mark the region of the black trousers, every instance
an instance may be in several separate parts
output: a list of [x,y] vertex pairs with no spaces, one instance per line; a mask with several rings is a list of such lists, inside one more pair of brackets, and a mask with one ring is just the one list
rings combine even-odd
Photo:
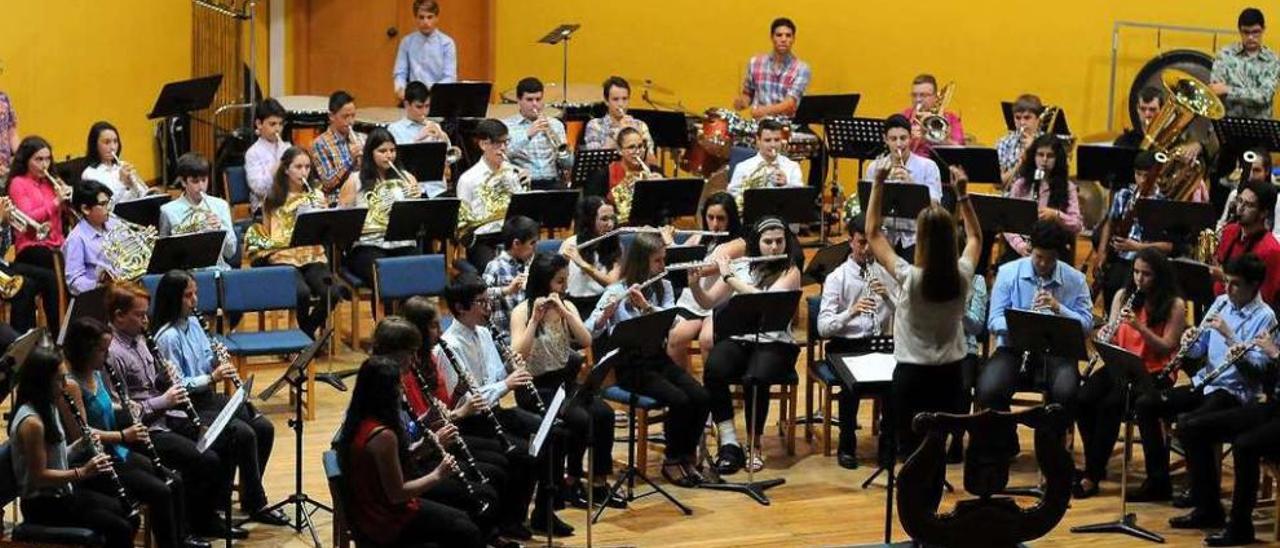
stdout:
[[[435,545],[480,548],[485,547],[485,540],[479,528],[464,511],[436,501],[425,498],[418,498],[419,509],[416,514],[406,523],[390,546],[413,545],[420,545],[425,542]],[[368,534],[366,527],[357,522],[353,522],[352,526]]]
[[[1157,484],[1167,484],[1169,480],[1169,451],[1164,434],[1147,435],[1147,433],[1161,432],[1161,421],[1181,420],[1180,416],[1185,414],[1198,415],[1231,409],[1239,406],[1239,402],[1231,395],[1223,391],[1214,392],[1206,396],[1188,386],[1179,386],[1160,393],[1154,392],[1140,395],[1136,401],[1138,426],[1143,429],[1143,449],[1148,483]],[[1188,454],[1189,462],[1192,457]]]
[[[50,333],[55,336],[59,333],[62,318],[58,300],[58,291],[63,282],[55,275],[55,254],[51,248],[36,246],[26,248],[18,254],[10,267],[10,273],[22,275],[25,279],[24,288],[13,301],[13,324],[20,334],[36,326],[35,297],[40,297]],[[30,288],[25,287],[30,284]]]
[[153,442],[165,466],[179,473],[184,481],[185,508],[193,530],[199,531],[211,525],[215,519],[215,510],[223,507],[228,499],[231,485],[231,467],[223,465],[223,460],[213,447],[202,453],[197,450],[195,442],[185,435],[172,431],[158,431],[153,429],[150,433]]
[[[506,471],[504,490],[499,495],[501,502],[497,519],[502,525],[514,525],[523,523],[529,511],[529,506],[533,498],[534,488],[540,479],[546,475],[546,468],[538,466],[541,459],[535,459],[528,454],[528,441],[536,430],[538,417],[517,409],[494,409],[506,436],[501,442],[491,420],[484,414],[476,414],[458,421],[457,425],[478,460],[499,466]],[[504,453],[501,447],[511,447],[510,451]],[[548,454],[544,448],[543,457]]]
[[619,385],[629,391],[652,398],[668,408],[664,428],[666,440],[665,454],[667,459],[672,460],[693,458],[704,429],[708,411],[709,399],[708,392],[683,369],[672,362],[664,351],[650,355],[631,354],[615,372]]
[[[483,469],[489,465],[478,465],[490,480],[488,484],[471,483],[468,490],[468,481],[474,481],[466,464],[459,462],[468,475],[465,480],[461,475],[455,475],[439,483],[422,493],[421,498],[437,502],[466,513],[484,538],[490,538],[496,529],[500,501],[498,492],[502,486]],[[440,462],[436,460],[429,465],[432,470]]]
[[[1145,374],[1131,378],[1114,368],[1104,367],[1085,380],[1079,391],[1076,421],[1080,431],[1084,457],[1084,476],[1095,483],[1105,480],[1108,465],[1124,419],[1125,383],[1132,382],[1131,402],[1135,402],[1141,396],[1158,397],[1158,389],[1152,376]],[[1157,420],[1153,431],[1151,422],[1138,422],[1142,438],[1163,437],[1164,433]],[[1134,412],[1136,403],[1130,403],[1130,412]]]
[[898,363],[894,371],[889,406],[889,415],[884,422],[893,425],[892,431],[896,433],[897,455],[899,460],[903,460],[917,449],[923,438],[911,428],[915,416],[922,412],[954,412],[959,397],[957,393],[963,385],[962,360],[944,364],[922,364]]
[[757,436],[763,433],[769,409],[769,385],[785,383],[793,378],[795,362],[800,349],[796,344],[778,342],[760,343],[726,339],[715,344],[709,353],[704,371],[703,381],[709,396],[710,409],[713,419],[716,423],[733,419],[733,411],[730,384],[741,382],[745,396],[744,411],[750,433]]
[[1265,407],[1267,418],[1260,424],[1236,436],[1233,442],[1233,452],[1235,481],[1230,518],[1235,527],[1249,526],[1252,530],[1252,514],[1257,502],[1257,493],[1260,475],[1259,462],[1265,455],[1274,458],[1280,455],[1280,410],[1275,402],[1257,407]]
[[[166,484],[165,477],[149,460],[136,451],[131,451],[123,461],[113,457],[114,466],[127,494],[135,501],[148,507],[150,522],[158,545],[162,548],[177,547],[187,535],[183,485],[180,477],[171,478],[171,485]],[[107,475],[99,475],[83,483],[83,486],[110,497],[118,497],[115,485]]]
[[124,508],[117,497],[104,494],[93,489],[74,489],[70,495],[57,497],[34,497],[21,499],[20,506],[25,522],[56,527],[80,527],[89,529],[103,536],[107,548],[131,548],[137,525],[128,519],[128,510]]
[[296,283],[297,320],[300,329],[312,337],[316,336],[319,329],[324,326],[331,311],[330,307],[336,307],[342,299],[341,288],[335,282],[327,264],[323,263],[311,263],[295,269]]
[[976,378],[975,401],[983,408],[1007,411],[1015,391],[1020,387],[1029,386],[1048,391],[1048,403],[1062,404],[1071,415],[1079,386],[1079,370],[1072,360],[1045,356],[1033,353],[1028,360],[1025,374],[1021,372],[1022,353],[1011,347],[1002,346],[996,350]]
[[[213,446],[222,456],[231,460],[235,468],[239,472],[240,496],[241,509],[247,513],[258,511],[268,504],[262,482],[262,478],[274,445],[274,425],[263,415],[254,416],[250,411],[250,404],[246,403],[232,417]],[[205,389],[193,395],[193,402],[204,424],[212,424],[229,399],[225,396]]]
[[[584,465],[588,444],[595,448],[592,466],[595,477],[606,477],[612,472],[612,451],[615,439],[613,409],[596,394],[582,396],[564,403],[567,407],[562,413],[567,436],[566,473],[573,478],[586,478],[586,471]],[[573,353],[566,368],[541,374],[534,379],[534,383],[544,402],[551,402],[557,388],[563,386],[567,395],[571,397],[578,388],[575,380],[583,362],[579,355]],[[517,392],[517,400],[522,408],[531,411],[536,409],[532,396],[525,389]],[[589,428],[592,438],[588,438]]]
[[[1211,515],[1224,515],[1224,510],[1221,502],[1220,475],[1221,469],[1218,449],[1222,443],[1231,441],[1240,435],[1254,430],[1266,423],[1275,416],[1275,406],[1251,403],[1222,410],[1183,414],[1178,420],[1178,435],[1186,452],[1186,458],[1191,481],[1191,496],[1196,509]],[[1245,490],[1246,496],[1236,496],[1236,502],[1241,498],[1256,499],[1258,459],[1245,459],[1252,460],[1253,487]],[[1269,440],[1257,440],[1280,448],[1280,442],[1274,437]],[[1244,521],[1251,523],[1252,504],[1244,515]],[[1246,476],[1250,473],[1246,462]],[[1280,433],[1280,427],[1272,432]],[[1266,429],[1257,433],[1266,434]],[[1233,507],[1233,512],[1239,510]]]

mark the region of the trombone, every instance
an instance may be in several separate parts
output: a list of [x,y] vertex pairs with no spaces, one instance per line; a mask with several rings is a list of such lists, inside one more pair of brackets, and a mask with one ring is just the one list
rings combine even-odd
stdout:
[[55,192],[64,200],[71,201],[73,189],[59,178],[54,175],[49,167],[45,167],[44,170],[44,175],[50,182],[54,188]]

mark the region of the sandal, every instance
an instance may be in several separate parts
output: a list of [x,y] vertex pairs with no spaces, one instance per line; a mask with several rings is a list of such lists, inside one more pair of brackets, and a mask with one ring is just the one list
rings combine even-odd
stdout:
[[697,468],[695,465],[687,461],[682,461],[680,465],[684,476],[688,478],[696,484],[700,485],[706,482],[705,478]]
[[760,472],[764,467],[764,458],[758,453],[754,453],[749,459],[746,468],[752,473]]
[[[688,488],[696,486],[695,481],[684,473],[684,469],[681,462],[677,461],[667,461],[662,464],[661,471],[662,476],[671,484],[679,487]],[[674,472],[679,475],[673,475]]]
[[714,466],[718,474],[724,475],[728,475],[736,473],[741,470],[745,462],[745,455],[741,447],[736,444],[728,444],[720,447]]

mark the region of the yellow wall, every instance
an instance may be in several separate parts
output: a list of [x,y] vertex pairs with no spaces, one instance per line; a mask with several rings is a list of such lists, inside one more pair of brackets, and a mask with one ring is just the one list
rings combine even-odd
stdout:
[[[1004,131],[998,103],[1027,90],[1064,107],[1076,133],[1086,135],[1105,130],[1113,21],[1130,20],[1233,29],[1239,10],[1256,0],[1076,0],[1045,9],[1043,3],[1007,0],[917,0],[911,3],[821,0],[794,0],[784,3],[737,0],[651,0],[647,2],[603,3],[596,0],[560,0],[539,3],[536,10],[514,1],[500,2],[497,18],[496,88],[509,89],[519,77],[531,74],[555,83],[561,79],[561,49],[532,43],[558,22],[572,21],[583,24],[570,48],[570,82],[598,83],[610,74],[641,78],[672,88],[687,107],[697,111],[713,106],[728,106],[738,87],[748,56],[769,50],[768,24],[775,15],[789,15],[798,25],[795,52],[812,66],[815,74],[808,93],[861,92],[859,115],[880,117],[907,107],[910,78],[921,72],[934,72],[942,82],[955,81],[958,87],[951,107],[962,114],[967,131],[989,145]],[[1135,72],[1157,52],[1155,31],[1131,30],[1122,32],[1122,59],[1116,89],[1126,95]],[[1210,51],[1211,39],[1164,32],[1163,48],[1190,47]],[[1280,45],[1274,30],[1265,40],[1273,49]],[[1280,9],[1266,14],[1280,22]],[[642,106],[633,93],[632,106]],[[1126,99],[1117,98],[1118,111]]]
[[149,179],[156,174],[152,123],[146,118],[161,87],[168,82],[186,78],[190,75],[191,3],[186,1],[122,0],[107,2],[91,0],[45,0],[36,2],[5,2],[4,16],[0,18],[0,56],[6,67],[0,78],[0,88],[12,97],[22,135],[39,134],[52,142],[56,159],[83,155],[89,125],[98,120],[109,120],[121,130],[125,159],[138,165],[143,176]]

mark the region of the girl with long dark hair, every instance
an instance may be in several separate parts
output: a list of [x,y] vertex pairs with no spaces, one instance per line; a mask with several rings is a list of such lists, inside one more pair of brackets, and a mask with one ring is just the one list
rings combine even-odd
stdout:
[[[1034,139],[1017,171],[1017,176],[1010,188],[1010,197],[1036,201],[1039,219],[1053,220],[1065,228],[1073,237],[1081,231],[1083,227],[1079,204],[1077,184],[1068,177],[1068,160],[1064,143],[1054,135],[1046,134]],[[1021,256],[1030,255],[1031,247],[1021,235],[1006,233],[1005,238],[1013,252]]]
[[584,250],[578,249],[578,244],[601,236],[613,230],[618,223],[614,206],[599,196],[588,196],[581,197],[577,205],[577,214],[574,226],[575,233],[562,243],[559,253],[570,260],[566,292],[570,297],[582,297],[597,296],[603,293],[605,287],[617,281],[621,268],[621,248],[620,237],[609,238]]
[[[695,234],[685,241],[683,245],[704,247],[707,260],[722,255],[730,259],[736,258],[745,252],[745,243],[741,237],[742,228],[736,201],[733,196],[724,191],[707,196],[701,207],[702,228],[707,231],[728,233],[728,237],[720,238]],[[711,315],[711,311],[700,306],[691,290],[686,287],[681,293],[677,301],[677,305],[694,313],[697,317],[679,319],[668,334],[667,345],[668,356],[677,364],[688,369],[688,351],[694,339],[701,337],[703,342],[699,347],[704,364],[711,347],[709,330],[703,327],[711,323],[703,320]],[[717,280],[718,268],[713,266],[700,270],[702,289],[709,289]]]
[[346,256],[345,263],[350,271],[368,284],[372,286],[374,263],[378,258],[404,256],[415,253],[417,243],[412,240],[389,241],[385,239],[387,225],[392,204],[399,200],[419,198],[421,190],[416,179],[397,164],[397,150],[395,141],[387,129],[377,128],[370,132],[365,144],[359,171],[351,174],[341,188],[339,195],[339,206],[344,207],[363,207],[368,209],[361,235]]

